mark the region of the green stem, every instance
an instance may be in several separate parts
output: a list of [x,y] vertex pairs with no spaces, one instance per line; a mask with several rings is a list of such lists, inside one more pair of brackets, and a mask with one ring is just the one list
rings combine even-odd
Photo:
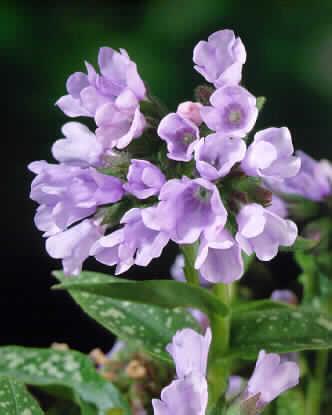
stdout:
[[[230,340],[231,315],[224,317],[224,318],[218,315],[213,315],[210,319],[212,334],[212,341],[209,354],[209,368],[208,372],[209,394],[209,403],[212,407],[216,403],[222,393],[226,390],[228,381],[230,366],[229,360],[224,358],[228,352]],[[233,285],[216,284],[213,289],[214,294],[225,304],[229,306],[231,303],[233,295]]]
[[316,364],[314,372],[309,381],[307,393],[306,406],[306,415],[319,415],[321,412],[321,400],[324,395],[325,381],[325,373],[327,368],[328,362],[328,351],[324,350],[316,352]]
[[197,255],[197,244],[193,244],[191,245],[183,245],[181,246],[181,250],[184,256],[185,261],[184,270],[185,277],[187,282],[190,284],[198,286],[200,285],[199,276],[199,275],[198,271],[194,268],[195,259]]

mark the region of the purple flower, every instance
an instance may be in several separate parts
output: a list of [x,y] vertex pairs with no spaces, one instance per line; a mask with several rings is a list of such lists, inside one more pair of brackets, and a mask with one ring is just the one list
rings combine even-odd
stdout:
[[227,212],[223,204],[217,187],[213,184],[202,178],[191,180],[185,176],[181,180],[177,179],[168,180],[162,188],[159,195],[159,204],[155,207],[144,209],[145,224],[152,229],[167,232],[172,240],[178,243],[193,243],[197,241],[202,231],[211,226],[218,224],[224,226],[227,219]]
[[166,232],[161,232],[150,229],[145,225],[143,215],[144,209],[134,208],[127,212],[122,218],[120,223],[125,226],[98,240],[92,248],[90,253],[100,262],[107,265],[116,265],[116,275],[127,271],[133,265],[147,266],[153,258],[158,258],[161,254],[163,249],[169,241],[169,237]]
[[201,238],[198,252],[195,264],[195,268],[199,269],[202,276],[208,281],[214,283],[222,283],[227,284],[239,279],[243,275],[244,269],[240,247],[228,231],[221,226],[217,226],[217,227],[206,230]]
[[[176,256],[175,260],[170,269],[170,273],[172,278],[178,281],[185,282],[186,280],[185,276],[184,271],[185,260],[183,255],[181,254],[180,254]],[[210,283],[207,281],[200,275],[200,282],[202,286],[206,286]]]
[[204,337],[191,329],[184,329],[177,332],[172,341],[167,347],[167,350],[171,355],[175,363],[178,380],[173,381],[170,385],[163,389],[161,395],[161,400],[156,399],[152,400],[155,415],[172,415],[176,414],[187,415],[205,415],[208,398],[207,383],[205,378],[207,366],[208,353],[211,341],[211,330],[208,328]]
[[168,153],[168,158],[179,161],[188,161],[192,159],[195,146],[199,139],[199,130],[196,124],[188,119],[183,117],[176,113],[170,113],[161,120],[157,132],[160,137],[165,141],[166,141]]
[[237,84],[240,82],[242,73],[242,66],[246,60],[246,53],[244,45],[239,37],[236,38],[234,32],[230,30],[220,30],[209,36],[208,41],[200,41],[194,49],[193,60],[196,65],[194,67],[207,81],[214,84],[217,88],[227,84]]
[[225,394],[225,398],[227,402],[233,401],[236,398],[242,393],[245,387],[246,384],[245,379],[239,376],[230,376],[228,380],[228,386]]
[[329,181],[331,186],[332,186],[332,164],[329,160],[323,159],[319,161],[319,164],[322,170],[324,176],[328,178]]
[[129,145],[132,140],[141,136],[146,125],[145,119],[138,106],[134,110],[128,109],[130,110],[119,109],[114,103],[105,103],[97,112],[95,118],[96,123],[98,127],[96,133],[98,141],[102,144],[105,149],[111,149],[115,147],[122,149]]
[[118,52],[108,47],[102,47],[99,52],[98,61],[101,73],[101,75],[97,74],[92,65],[86,63],[88,73],[76,72],[69,77],[66,84],[68,95],[61,97],[56,103],[62,110],[67,115],[71,117],[82,116],[89,116],[94,117],[98,109],[104,104],[110,102],[116,103],[121,108],[136,107],[139,100],[144,99],[146,92],[145,87],[143,82],[138,74],[136,64],[129,57],[126,51],[122,49]]
[[233,166],[244,158],[246,151],[246,146],[243,140],[239,138],[226,137],[221,134],[218,133],[212,134],[200,140],[195,149],[195,157],[197,169],[202,177],[209,180],[215,180],[228,174]]
[[95,213],[98,206],[113,203],[121,199],[123,194],[123,190],[121,181],[114,177],[105,175],[98,172],[92,168],[84,169],[73,166],[49,164],[44,161],[37,161],[29,164],[29,169],[37,175],[32,183],[30,197],[41,205],[38,209],[35,218],[35,223],[37,228],[45,232],[45,236],[50,236],[60,231],[65,229],[72,224]]
[[272,353],[267,353],[264,351],[260,351],[254,372],[248,383],[246,394],[247,398],[249,398],[259,394],[259,399],[257,403],[257,408],[262,408],[282,393],[295,386],[299,383],[299,368],[297,364],[293,362],[285,362],[281,363],[279,355]]
[[62,259],[63,268],[66,275],[78,275],[81,271],[83,263],[88,256],[92,245],[103,235],[103,231],[102,227],[90,220],[85,220],[65,231],[57,233],[57,234],[48,238],[46,242],[46,250],[51,257],[58,259]]
[[320,201],[332,193],[332,186],[328,176],[326,173],[326,169],[318,162],[300,150],[295,153],[301,160],[301,167],[298,174],[296,176],[286,179],[280,184],[273,183],[268,182],[272,189],[281,192],[299,195],[315,201]]
[[295,223],[289,220],[285,220],[257,204],[248,204],[243,207],[237,216],[238,230],[236,235],[236,239],[242,249],[248,256],[255,252],[257,257],[263,261],[269,261],[277,255],[279,246],[290,246],[295,242],[297,235],[297,228]]
[[66,138],[60,139],[53,144],[52,153],[55,159],[61,163],[67,164],[72,166],[87,167],[91,166],[98,167],[103,163],[101,159],[103,152],[103,147],[97,140],[95,135],[85,126],[78,122],[67,122],[62,128],[62,132]]
[[202,119],[200,113],[200,109],[202,108],[202,104],[198,102],[195,102],[188,101],[181,103],[178,105],[177,112],[180,116],[187,119],[191,121],[198,126],[202,123]]
[[210,129],[225,136],[238,137],[245,137],[247,133],[249,133],[254,126],[258,115],[258,110],[256,106],[256,98],[245,89],[239,86],[231,86],[227,85],[218,89],[211,95],[210,100],[211,106],[206,106],[201,109],[201,115],[204,121]]
[[266,208],[269,211],[281,217],[282,218],[286,218],[288,215],[288,211],[287,206],[283,199],[282,199],[274,194],[272,194],[272,198],[271,205]]
[[187,309],[196,320],[200,326],[202,331],[206,332],[206,331],[210,325],[210,323],[209,319],[206,314],[201,311],[197,309]]
[[136,64],[129,57],[126,51],[122,49],[120,53],[110,48],[104,47],[100,49],[98,59],[101,75],[97,74],[92,65],[86,64],[88,73],[76,72],[69,77],[66,84],[68,95],[61,97],[56,103],[66,115],[71,117],[82,116],[94,117],[98,126],[97,135],[104,147],[111,148],[115,146],[121,149],[128,145],[132,139],[139,137],[145,126],[145,120],[139,109],[139,101],[145,98],[146,90],[143,82],[138,74]]
[[154,411],[154,415],[205,415],[208,401],[208,396],[207,383],[205,378],[196,373],[192,373],[188,377],[179,380],[175,380],[168,386],[163,389],[161,393],[161,400],[153,398],[152,403]]
[[298,299],[296,295],[291,291],[286,289],[282,289],[284,290],[277,290],[273,291],[271,295],[271,299],[275,301],[279,301],[288,304],[297,305],[298,303]]
[[249,175],[254,176],[258,176],[269,179],[270,178],[280,180],[295,176],[299,171],[301,164],[300,158],[293,155],[294,150],[291,135],[287,127],[280,128],[268,128],[255,134],[252,144],[249,146],[245,157],[241,164],[242,169]]
[[128,172],[127,178],[128,182],[124,185],[124,189],[128,192],[132,194],[136,197],[140,199],[144,199],[154,195],[158,194],[161,188],[166,180],[164,175],[158,167],[147,161],[143,160],[132,159]]
[[202,376],[206,375],[208,355],[212,337],[210,328],[207,328],[205,335],[203,336],[191,329],[184,329],[176,333],[171,342],[166,349],[172,357],[176,367],[177,378],[184,378],[193,373],[198,373]]

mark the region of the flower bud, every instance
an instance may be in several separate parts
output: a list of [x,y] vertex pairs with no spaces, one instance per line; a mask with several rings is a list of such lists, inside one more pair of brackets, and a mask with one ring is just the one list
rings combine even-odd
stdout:
[[183,117],[188,119],[198,126],[202,123],[202,119],[200,114],[200,110],[202,106],[202,104],[198,102],[195,102],[187,101],[180,104],[179,105],[177,109],[177,113]]
[[214,88],[210,86],[206,85],[199,85],[195,90],[195,94],[194,94],[197,101],[204,105],[208,105],[210,97],[214,91]]

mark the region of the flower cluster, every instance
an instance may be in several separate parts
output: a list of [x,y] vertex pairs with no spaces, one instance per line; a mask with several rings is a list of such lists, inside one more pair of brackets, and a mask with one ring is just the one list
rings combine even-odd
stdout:
[[[190,329],[185,329],[176,333],[171,344],[168,345],[167,350],[172,357],[175,364],[177,378],[168,386],[163,389],[161,395],[161,400],[157,399],[153,400],[154,415],[172,415],[176,413],[192,415],[205,415],[208,401],[206,374],[211,336],[209,327],[203,336]],[[260,410],[282,393],[298,384],[299,380],[299,367],[295,362],[287,361],[282,361],[279,355],[272,353],[267,353],[262,350],[259,354],[255,369],[246,386],[242,385],[245,381],[238,377],[231,377],[226,395],[228,400],[232,400],[244,389],[240,397],[241,406],[245,408],[250,399],[255,398],[255,407]]]
[[208,40],[199,42],[194,50],[193,58],[196,70],[211,84],[198,87],[195,102],[188,101],[180,104],[175,112],[167,114],[154,98],[149,95],[135,64],[124,50],[118,52],[106,47],[100,49],[98,60],[100,75],[91,64],[86,63],[87,73],[77,72],[69,77],[66,85],[68,94],[57,100],[57,106],[69,117],[92,117],[97,127],[94,133],[79,122],[72,121],[65,124],[62,130],[64,137],[53,144],[52,153],[58,164],[50,164],[44,161],[30,163],[30,169],[37,175],[32,183],[31,198],[40,204],[34,222],[48,239],[46,245],[48,252],[53,258],[62,258],[65,274],[78,274],[85,259],[91,255],[104,264],[115,266],[117,275],[135,265],[147,266],[153,258],[159,257],[170,239],[180,245],[195,244],[197,251],[195,266],[204,280],[213,283],[230,283],[244,275],[243,254],[255,254],[262,261],[270,261],[277,253],[280,246],[291,246],[298,235],[295,223],[285,218],[287,211],[278,194],[284,192],[304,194],[315,199],[324,197],[331,192],[331,167],[326,164],[320,165],[301,152],[295,156],[290,131],[285,127],[264,129],[251,136],[259,111],[259,100],[240,84],[243,65],[247,59],[243,42],[229,30],[221,30],[211,35]]

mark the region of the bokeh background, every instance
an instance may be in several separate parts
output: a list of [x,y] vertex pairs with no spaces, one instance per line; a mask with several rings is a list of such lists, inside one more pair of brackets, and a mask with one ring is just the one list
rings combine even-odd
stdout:
[[[3,123],[9,127],[2,130],[1,145],[2,189],[3,223],[1,230],[2,254],[0,288],[0,344],[19,344],[33,346],[47,346],[53,341],[67,342],[72,347],[85,351],[97,346],[107,350],[113,342],[110,335],[83,314],[66,294],[49,291],[54,281],[50,275],[52,269],[59,268],[59,263],[46,255],[43,238],[33,225],[34,204],[28,197],[32,176],[25,167],[32,160],[44,159],[51,161],[50,148],[53,141],[61,136],[60,127],[67,119],[53,104],[65,91],[64,87],[67,76],[77,70],[83,70],[83,60],[95,63],[99,46],[124,47],[138,64],[139,72],[155,93],[174,111],[178,102],[192,98],[193,88],[203,80],[192,68],[192,49],[197,42],[220,28],[232,28],[240,35],[248,50],[248,60],[244,70],[244,83],[253,94],[266,96],[268,100],[257,127],[288,125],[293,135],[295,146],[303,149],[317,158],[332,158],[332,0],[308,1],[304,0],[242,1],[231,0],[209,0],[89,1],[80,2],[62,1],[37,3],[11,0],[8,4],[0,2],[1,79],[3,112]],[[297,269],[286,254],[272,262],[274,281],[268,278],[266,284],[258,284],[259,295],[268,295],[272,287],[293,286]],[[150,269],[134,269],[130,274],[134,277],[167,277],[169,266],[175,254],[174,247],[169,248],[162,260],[154,262]],[[90,269],[103,269],[90,260],[86,266]]]

